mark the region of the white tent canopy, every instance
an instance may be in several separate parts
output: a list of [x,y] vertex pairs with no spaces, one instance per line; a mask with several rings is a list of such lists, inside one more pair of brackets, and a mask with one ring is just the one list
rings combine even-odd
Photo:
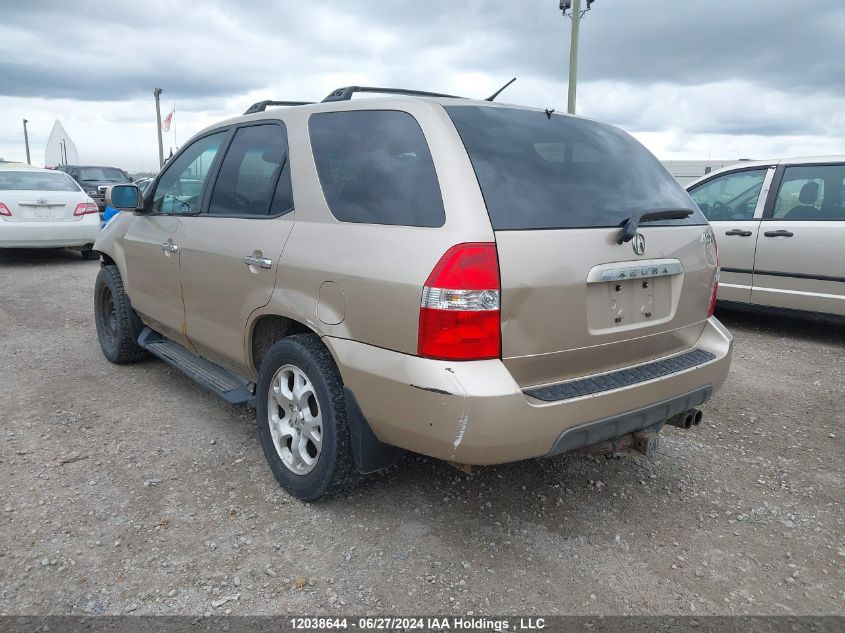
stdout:
[[63,164],[78,164],[79,159],[77,150],[75,144],[59,120],[56,120],[53,126],[45,148],[45,167],[53,167]]

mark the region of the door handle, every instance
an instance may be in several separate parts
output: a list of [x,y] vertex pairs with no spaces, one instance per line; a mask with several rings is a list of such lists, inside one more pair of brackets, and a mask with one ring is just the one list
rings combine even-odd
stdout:
[[162,244],[161,247],[163,251],[172,253],[178,251],[178,246],[171,241]]
[[724,235],[731,236],[735,236],[748,237],[752,235],[751,231],[736,229],[728,231]]
[[785,230],[778,230],[774,231],[768,231],[764,232],[764,237],[791,237],[794,235],[792,232]]
[[243,261],[247,266],[255,266],[259,267],[263,269],[270,269],[272,266],[272,260],[265,257],[260,257],[254,255],[244,256]]

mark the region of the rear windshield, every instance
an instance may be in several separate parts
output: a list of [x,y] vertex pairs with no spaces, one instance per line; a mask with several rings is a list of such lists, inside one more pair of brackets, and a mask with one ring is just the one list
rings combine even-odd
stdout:
[[432,227],[442,226],[445,221],[445,213],[438,181],[428,146],[421,129],[414,117],[404,111],[368,110],[313,114],[309,120],[310,138],[319,179],[330,210],[338,220],[345,222]]
[[29,172],[25,171],[0,171],[0,191],[16,190],[21,191],[64,191],[69,192],[80,191],[79,186],[68,176],[63,173],[57,172],[52,173],[36,171]]
[[79,171],[79,181],[93,181],[116,182],[121,183],[130,181],[127,175],[120,169],[108,167],[81,167]]
[[615,227],[635,213],[662,210],[694,210],[693,214],[684,220],[665,220],[649,224],[705,224],[706,220],[683,189],[652,154],[629,135],[614,127],[578,118],[520,109],[471,106],[447,106],[447,110],[465,145],[477,176],[494,230],[545,229],[597,227]]

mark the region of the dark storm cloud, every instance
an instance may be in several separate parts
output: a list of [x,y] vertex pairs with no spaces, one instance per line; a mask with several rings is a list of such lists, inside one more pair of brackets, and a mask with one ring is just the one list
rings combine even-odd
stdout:
[[[183,0],[74,0],[72,7],[58,0],[0,1],[0,37],[4,52],[0,60],[0,133],[10,134],[27,98],[48,100],[43,116],[103,117],[120,123],[148,123],[153,86],[164,87],[167,106],[179,104],[181,130],[195,129],[242,110],[257,99],[320,99],[335,87],[358,83],[412,87],[482,98],[515,74],[520,80],[501,97],[505,101],[565,109],[570,22],[559,13],[557,0],[326,0],[320,2],[233,0],[210,2]],[[705,135],[781,139],[768,146],[795,155],[791,139],[807,136],[811,154],[823,142],[835,152],[845,140],[845,0],[597,0],[583,22],[579,70],[579,113],[617,124],[630,131],[668,135],[677,147]]]
[[[687,85],[738,79],[789,91],[821,90],[845,93],[845,2],[841,0],[815,0],[811,2],[781,0],[597,0],[583,22],[579,73],[582,80],[610,80],[638,83],[664,82]],[[570,21],[557,10],[558,0],[529,0],[493,2],[489,0],[428,0],[424,2],[385,2],[381,0],[329,1],[320,4],[402,34],[406,63],[412,63],[415,51],[430,47],[477,43],[462,48],[463,57],[455,62],[463,68],[506,75],[561,77],[566,69]],[[266,11],[246,1],[239,4],[247,14],[257,17]],[[355,32],[347,36],[354,41]]]
[[170,86],[178,85],[180,96],[188,98],[215,97],[247,90],[253,87],[250,82],[236,75],[224,79],[211,72],[198,73],[188,69],[141,70],[95,64],[90,65],[71,72],[67,69],[15,62],[0,62],[0,81],[2,95],[22,97],[59,97],[80,100],[122,100],[151,94],[151,86],[161,85]]
[[[557,0],[481,1],[429,0],[425,2],[375,0],[261,3],[243,0],[215,3],[126,3],[76,2],[72,12],[61,2],[19,2],[2,10],[6,30],[32,33],[31,46],[0,63],[0,94],[97,99],[136,96],[155,84],[178,85],[182,97],[234,94],[266,85],[270,76],[282,73],[353,69],[356,61],[384,55],[387,79],[405,79],[420,52],[440,48],[457,51],[453,63],[460,70],[558,80],[565,76],[569,25],[556,9]],[[583,24],[580,77],[583,81],[610,80],[636,84],[663,82],[690,85],[727,80],[747,81],[789,92],[816,90],[845,94],[845,1],[825,0],[803,3],[790,0],[597,0]],[[356,30],[326,34],[316,20],[343,20],[351,17],[399,38],[387,51],[378,51],[378,44],[364,40]],[[423,76],[432,77],[446,69],[418,69]],[[270,58],[252,54],[257,51],[275,50]]]

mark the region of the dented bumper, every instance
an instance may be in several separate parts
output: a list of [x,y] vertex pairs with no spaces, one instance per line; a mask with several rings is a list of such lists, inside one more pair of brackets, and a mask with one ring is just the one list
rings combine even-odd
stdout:
[[711,359],[696,366],[656,378],[583,396],[554,401],[539,400],[521,388],[500,360],[457,362],[425,359],[343,339],[325,338],[337,362],[345,385],[355,393],[362,411],[374,433],[382,442],[438,458],[469,464],[496,464],[543,456],[556,452],[557,441],[567,430],[600,421],[616,419],[672,401],[692,392],[705,392],[709,395],[721,386],[729,370],[732,348],[732,336],[716,319],[710,318],[694,348],[710,352]]

